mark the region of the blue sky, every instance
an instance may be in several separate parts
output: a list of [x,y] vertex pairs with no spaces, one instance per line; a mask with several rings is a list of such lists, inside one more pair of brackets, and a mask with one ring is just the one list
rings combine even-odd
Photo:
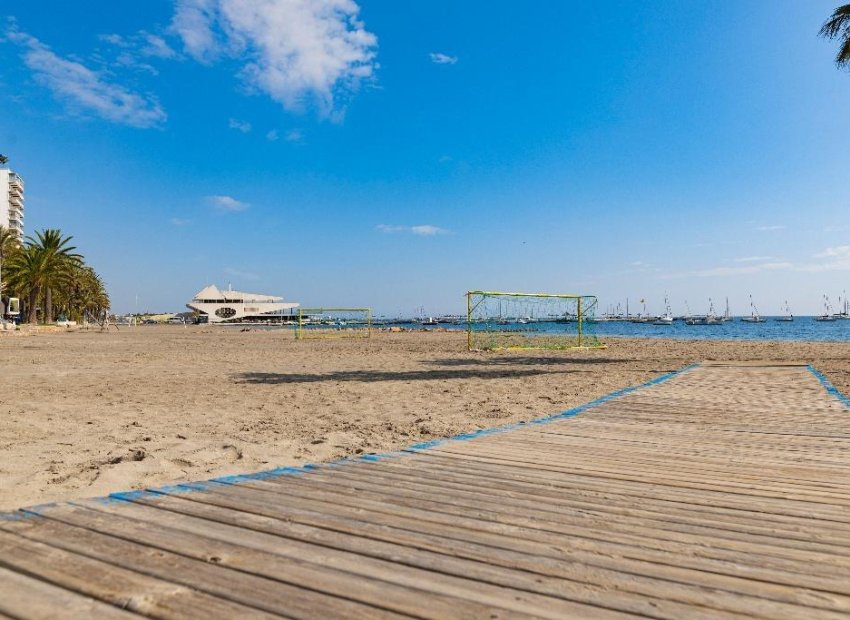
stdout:
[[89,2],[82,17],[78,2],[7,0],[0,49],[0,149],[26,181],[26,228],[61,227],[106,279],[116,311],[161,310],[180,310],[193,293],[209,283],[282,295],[307,305],[370,305],[379,313],[454,312],[463,308],[463,292],[471,288],[597,294],[602,305],[643,297],[658,311],[668,291],[675,311],[704,311],[708,298],[730,297],[733,312],[746,312],[751,292],[763,314],[776,313],[785,298],[797,314],[818,313],[824,292],[835,300],[850,283],[850,115],[850,75],[834,67],[835,44],[816,36],[836,2],[607,2],[419,2],[331,0],[190,0],[135,3]]

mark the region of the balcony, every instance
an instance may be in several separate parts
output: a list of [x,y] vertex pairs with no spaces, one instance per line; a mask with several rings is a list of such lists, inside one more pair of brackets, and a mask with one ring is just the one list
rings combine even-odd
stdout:
[[9,203],[14,207],[23,208],[23,198],[10,193],[9,196]]
[[10,196],[15,196],[19,198],[23,198],[23,190],[20,186],[10,184],[9,188],[9,192]]

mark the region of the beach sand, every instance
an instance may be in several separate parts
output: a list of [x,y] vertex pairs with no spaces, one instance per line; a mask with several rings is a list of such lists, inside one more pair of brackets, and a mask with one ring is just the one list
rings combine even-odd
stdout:
[[467,353],[463,333],[376,333],[371,340],[294,341],[291,332],[188,327],[145,326],[104,333],[95,331],[0,337],[0,510],[107,493],[391,450],[425,440],[556,413],[610,392],[702,360],[775,360],[812,362],[842,390],[850,393],[850,343],[683,341],[648,339],[611,339],[607,351]]

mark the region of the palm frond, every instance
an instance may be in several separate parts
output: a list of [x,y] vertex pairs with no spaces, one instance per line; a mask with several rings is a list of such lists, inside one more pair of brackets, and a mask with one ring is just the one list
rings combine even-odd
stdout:
[[844,36],[847,37],[850,29],[850,4],[846,4],[836,8],[833,14],[822,26],[819,32],[820,36],[832,39],[838,36],[844,31]]

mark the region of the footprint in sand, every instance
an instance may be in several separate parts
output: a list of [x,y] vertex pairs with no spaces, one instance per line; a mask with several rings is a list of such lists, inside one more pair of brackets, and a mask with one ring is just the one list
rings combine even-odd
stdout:
[[226,456],[230,462],[234,462],[243,458],[243,454],[241,449],[231,444],[227,444],[223,446]]

